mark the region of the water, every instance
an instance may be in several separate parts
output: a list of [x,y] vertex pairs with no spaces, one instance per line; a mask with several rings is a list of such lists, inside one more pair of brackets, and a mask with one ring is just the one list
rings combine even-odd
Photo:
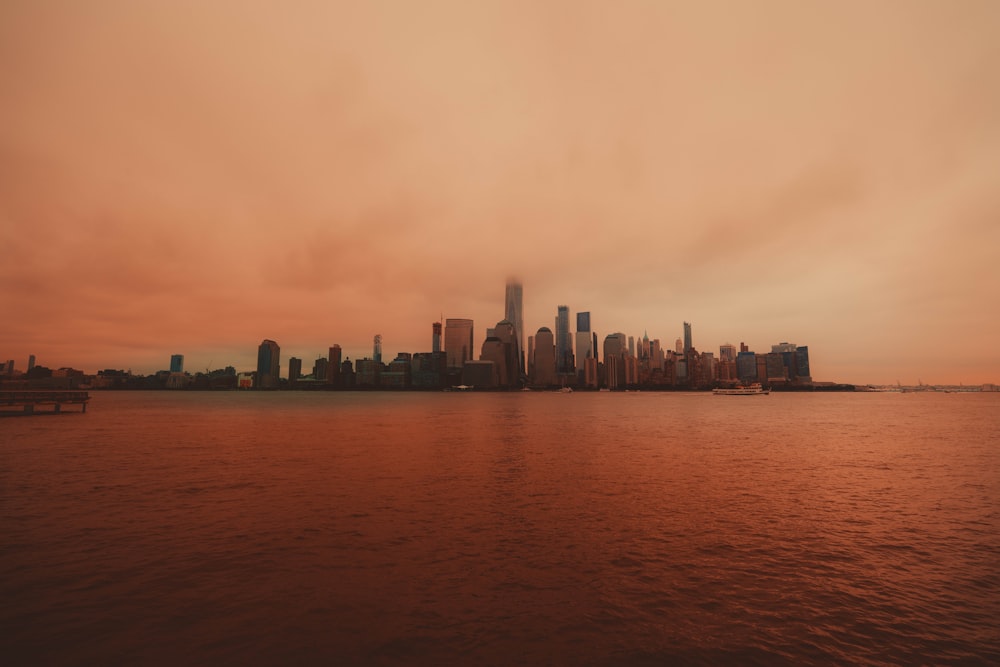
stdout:
[[833,664],[999,664],[1000,648],[1000,394],[775,394],[753,398],[661,393],[584,394],[218,393],[96,392],[87,414],[0,420],[0,654],[5,664]]

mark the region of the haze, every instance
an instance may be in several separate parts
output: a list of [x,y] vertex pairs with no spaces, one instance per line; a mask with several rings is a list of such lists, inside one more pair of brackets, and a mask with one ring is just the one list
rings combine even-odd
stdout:
[[502,316],[505,279],[516,275],[523,283],[527,335],[553,323],[557,304],[591,312],[595,331],[659,338],[670,348],[689,320],[699,351],[742,342],[761,353],[782,340],[809,346],[814,379],[846,382],[975,383],[1000,381],[997,334],[1000,317],[1000,47],[1000,4],[993,2],[615,2],[63,2],[7,0],[0,7],[0,313],[0,356],[24,370],[29,353],[49,367],[160,369],[178,352],[192,371],[229,364],[250,371],[262,338],[278,340],[283,355],[313,359],[337,342],[351,359],[370,354],[372,335],[382,333],[386,355],[430,350],[431,323],[443,316],[474,318],[477,344]]

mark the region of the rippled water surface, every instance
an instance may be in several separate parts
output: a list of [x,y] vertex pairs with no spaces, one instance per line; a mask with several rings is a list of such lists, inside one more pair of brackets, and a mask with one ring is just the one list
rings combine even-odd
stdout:
[[94,394],[88,413],[0,420],[0,653],[5,664],[922,664],[999,664],[1000,647],[1000,394],[777,394],[749,397],[662,393],[585,394],[227,393],[107,392]]

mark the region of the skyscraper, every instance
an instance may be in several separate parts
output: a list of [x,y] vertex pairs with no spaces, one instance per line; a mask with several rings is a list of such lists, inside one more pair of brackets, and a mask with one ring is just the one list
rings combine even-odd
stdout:
[[291,384],[301,377],[301,358],[291,357],[289,361],[288,379]]
[[533,384],[540,386],[553,386],[557,384],[555,347],[552,331],[546,327],[542,327],[536,332],[535,339],[533,363]]
[[277,343],[273,340],[265,339],[260,345],[258,349],[257,378],[256,388],[277,388],[279,384],[280,349]]
[[524,352],[525,348],[525,334],[523,320],[523,286],[518,280],[511,278],[506,282],[505,297],[505,319],[513,324],[518,343],[520,372],[524,373],[525,368]]
[[375,334],[373,341],[373,360],[376,362],[381,363],[382,357],[382,338],[380,334]]
[[339,385],[342,361],[342,350],[339,344],[334,344],[329,350],[328,355],[327,382],[334,385]]
[[594,356],[591,342],[590,313],[589,312],[578,312],[576,316],[576,342],[575,361],[576,369],[578,373],[584,370],[587,356]]
[[441,352],[441,346],[442,326],[441,322],[434,322],[432,325],[432,352]]
[[465,362],[472,359],[473,347],[473,319],[450,318],[445,321],[445,349],[448,368],[461,368]]
[[683,322],[684,334],[684,350],[683,350],[685,354],[689,353],[693,348],[692,335],[691,324],[687,322]]
[[183,373],[183,368],[184,356],[180,354],[171,355],[170,362],[170,373]]
[[574,372],[575,368],[573,362],[572,337],[569,327],[569,311],[568,306],[562,305],[557,306],[557,315],[555,323],[556,365],[558,373]]

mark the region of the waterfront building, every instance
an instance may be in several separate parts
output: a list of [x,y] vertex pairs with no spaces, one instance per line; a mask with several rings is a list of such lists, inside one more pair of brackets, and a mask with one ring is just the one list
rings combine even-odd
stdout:
[[29,355],[27,371],[29,371],[29,372],[35,368],[36,362],[36,358],[34,354],[30,354],[32,355]]
[[496,384],[500,387],[512,388],[520,385],[521,379],[520,353],[514,324],[507,320],[501,320],[492,330],[492,334],[484,342],[479,360],[489,360],[494,362],[496,373]]
[[590,312],[577,312],[576,317],[575,354],[575,363],[578,374],[585,370],[585,361],[588,356],[593,356],[592,340],[590,324]]
[[584,368],[584,383],[587,388],[595,389],[599,387],[599,365],[597,360],[594,356],[590,356],[585,359]]
[[288,377],[289,383],[293,383],[301,377],[301,358],[291,357],[289,360],[289,364]]
[[575,367],[573,361],[572,338],[569,327],[569,311],[568,306],[562,305],[557,306],[557,313],[555,325],[556,367],[558,373],[575,372]]
[[533,370],[532,383],[539,386],[555,386],[558,382],[557,378],[555,341],[552,331],[546,327],[541,327],[534,336],[534,353],[532,366]]
[[525,330],[523,320],[523,286],[518,280],[511,278],[506,282],[505,297],[505,310],[504,319],[512,323],[514,327],[519,357],[518,362],[519,370],[522,374],[525,370],[525,361],[523,353],[525,349]]
[[605,376],[604,380],[607,387],[612,389],[625,386],[625,374],[624,359],[627,352],[627,340],[625,334],[617,332],[607,335],[604,341],[603,357],[604,361]]
[[381,364],[382,358],[382,336],[379,334],[375,334],[373,341],[373,360]]
[[339,344],[335,344],[329,348],[328,355],[327,382],[335,386],[339,386],[342,367],[342,350]]
[[445,350],[449,368],[460,368],[468,361],[472,359],[473,345],[473,319],[450,318],[445,321]]
[[374,388],[380,386],[380,379],[383,368],[381,361],[366,358],[357,361],[354,368],[355,382],[356,386],[360,388]]
[[812,380],[810,367],[808,346],[798,346],[795,352],[796,376],[797,381],[810,382]]
[[788,380],[807,382],[811,381],[811,376],[808,357],[808,347],[785,342],[776,345],[772,345],[772,353],[781,355],[783,364],[785,369],[785,375]]
[[783,382],[788,380],[788,376],[783,357],[781,353],[772,352],[765,355],[766,378],[769,383],[778,382]]
[[183,373],[184,357],[182,354],[173,354],[170,358],[170,373]]
[[729,343],[726,343],[720,346],[720,361],[724,361],[735,362],[736,360],[737,351],[735,346]]
[[412,356],[407,353],[399,353],[395,359],[389,363],[387,368],[380,373],[380,386],[384,388],[401,389],[410,388],[412,380]]
[[692,329],[690,323],[684,321],[683,326],[684,336],[684,340],[683,344],[684,346],[683,353],[688,354],[693,348]]
[[256,377],[256,388],[263,389],[270,389],[277,388],[279,384],[280,354],[280,348],[276,342],[266,338],[259,346],[258,351],[258,359]]
[[319,357],[314,362],[312,373],[313,381],[325,382],[328,375],[329,360],[323,357]]
[[441,322],[434,322],[432,325],[432,352],[441,352],[441,346],[442,326]]
[[438,351],[427,353],[417,353],[413,355],[411,362],[411,382],[414,387],[427,389],[444,387],[447,368],[446,352]]

